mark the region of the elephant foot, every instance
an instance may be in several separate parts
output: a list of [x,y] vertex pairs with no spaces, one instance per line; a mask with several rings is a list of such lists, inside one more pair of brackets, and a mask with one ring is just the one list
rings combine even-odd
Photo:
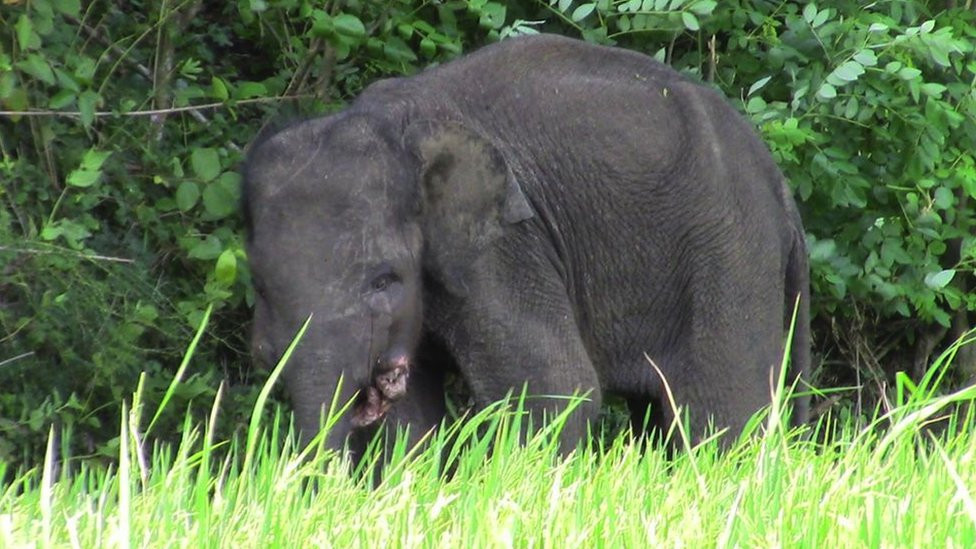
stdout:
[[376,375],[371,386],[365,389],[365,398],[356,407],[352,421],[358,428],[368,426],[378,421],[386,414],[394,402],[406,394],[407,384],[409,376],[409,360],[405,357],[399,357],[391,363],[391,367]]

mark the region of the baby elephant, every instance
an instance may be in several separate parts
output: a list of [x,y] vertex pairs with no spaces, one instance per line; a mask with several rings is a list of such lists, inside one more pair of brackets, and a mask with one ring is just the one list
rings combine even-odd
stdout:
[[[608,394],[624,397],[638,426],[668,427],[674,419],[663,380],[680,408],[687,409],[692,436],[706,435],[710,425],[737,434],[754,411],[769,403],[798,297],[788,384],[805,375],[809,365],[809,278],[803,228],[788,186],[753,128],[719,95],[643,54],[547,35],[509,39],[414,76],[377,81],[340,113],[298,123],[256,140],[245,166],[245,212],[249,233],[247,243],[256,292],[253,345],[257,360],[274,364],[310,313],[313,320],[282,375],[305,441],[316,434],[342,377],[338,398],[354,404],[327,436],[331,448],[364,439],[381,423],[408,425],[416,437],[437,424],[445,415],[443,373],[452,368],[464,378],[478,408],[526,388],[532,413],[550,413],[565,405],[564,395],[585,394],[588,399],[573,412],[561,436],[564,449],[576,446]],[[793,400],[793,422],[806,420],[807,400]]]

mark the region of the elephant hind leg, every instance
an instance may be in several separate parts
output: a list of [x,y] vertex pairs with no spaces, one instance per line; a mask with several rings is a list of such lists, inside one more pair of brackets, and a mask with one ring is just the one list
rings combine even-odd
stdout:
[[[673,411],[669,403],[664,399],[642,396],[644,397],[627,397],[627,402],[633,436],[640,439],[642,443],[649,443],[653,445],[661,444],[672,429],[674,417]],[[670,450],[674,448],[676,440],[673,433],[667,442]]]

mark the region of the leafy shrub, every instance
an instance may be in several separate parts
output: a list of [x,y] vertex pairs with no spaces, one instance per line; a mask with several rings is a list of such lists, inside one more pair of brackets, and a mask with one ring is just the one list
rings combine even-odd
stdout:
[[[297,1],[220,3],[138,2],[130,5],[106,1],[37,0],[4,2],[0,10],[0,178],[0,374],[0,459],[26,462],[42,447],[51,423],[76,432],[71,440],[89,442],[70,450],[77,455],[110,451],[122,401],[134,388],[140,371],[149,372],[146,400],[159,399],[207,305],[217,306],[207,344],[197,352],[192,375],[171,409],[211,400],[221,377],[232,382],[231,398],[225,404],[226,429],[237,428],[251,390],[246,340],[251,292],[237,213],[240,183],[236,168],[245,145],[267,120],[338,108],[370,81],[387,74],[402,74],[459,54],[463,34],[482,35],[479,20],[492,18],[494,7],[370,1],[323,4]],[[178,412],[156,432],[176,432]]]

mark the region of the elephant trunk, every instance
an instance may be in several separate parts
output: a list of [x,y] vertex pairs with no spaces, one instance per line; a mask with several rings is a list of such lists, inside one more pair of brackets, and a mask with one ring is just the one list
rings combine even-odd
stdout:
[[[330,411],[335,415],[345,407],[347,403],[356,398],[359,388],[353,379],[344,379],[340,382],[336,376],[307,367],[303,364],[290,365],[285,380],[285,387],[290,397],[294,413],[295,425],[300,434],[300,439],[303,445],[310,443],[328,423]],[[352,410],[348,410],[343,416],[334,421],[325,441],[327,448],[341,451],[354,427]]]
[[291,364],[285,374],[285,387],[291,398],[296,424],[302,444],[310,443],[329,422],[330,410],[334,415],[345,409],[343,415],[333,421],[325,441],[326,447],[340,451],[349,442],[349,449],[355,452],[360,444],[360,438],[369,436],[373,429],[387,414],[395,403],[405,394],[412,369],[410,358],[404,352],[382,355],[366,379],[347,375],[335,375],[323,368],[318,370],[307,364]]

